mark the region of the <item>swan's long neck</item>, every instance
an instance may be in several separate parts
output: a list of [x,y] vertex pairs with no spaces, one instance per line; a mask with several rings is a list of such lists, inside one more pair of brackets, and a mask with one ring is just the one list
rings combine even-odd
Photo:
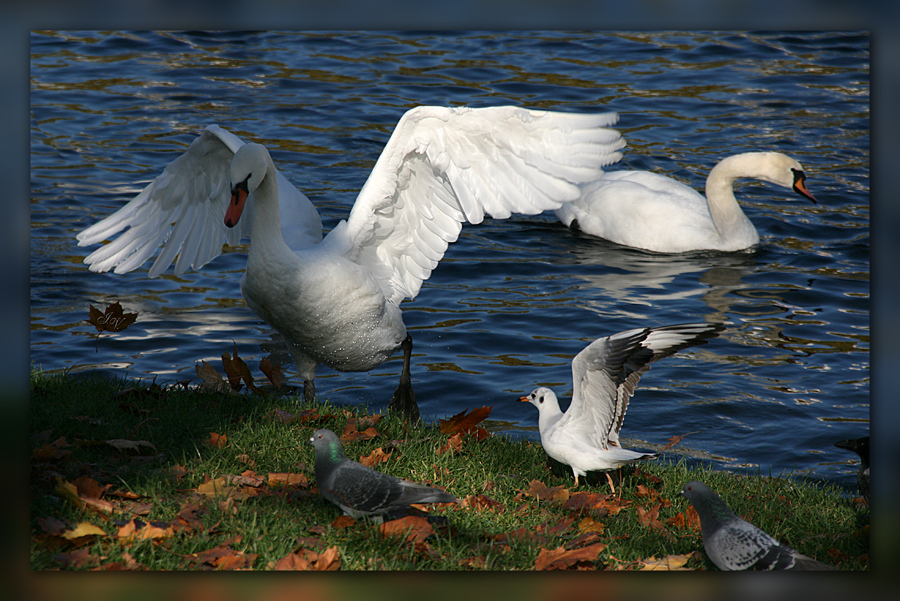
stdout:
[[753,177],[752,172],[748,172],[747,158],[746,154],[727,157],[721,161],[710,171],[706,183],[706,196],[711,217],[720,235],[725,238],[742,229],[753,228],[752,224],[743,212],[734,195],[733,186],[735,180],[740,177]]
[[277,178],[274,166],[270,162],[267,167],[266,174],[254,193],[254,203],[251,232],[250,256],[257,254],[263,254],[269,256],[276,256],[282,253],[293,254],[284,240],[281,229],[280,205],[278,193]]

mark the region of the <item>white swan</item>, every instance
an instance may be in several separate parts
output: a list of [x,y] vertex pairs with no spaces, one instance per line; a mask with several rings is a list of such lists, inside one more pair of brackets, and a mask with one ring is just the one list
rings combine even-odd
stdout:
[[815,203],[814,197],[805,186],[806,177],[799,162],[783,154],[774,152],[750,152],[731,156],[722,160],[710,171],[706,184],[706,199],[691,188],[673,179],[645,171],[620,171],[606,172],[596,181],[584,186],[582,198],[556,209],[556,216],[566,225],[622,245],[658,252],[674,253],[705,249],[727,251],[743,250],[758,244],[759,238],[756,229],[741,209],[734,196],[733,183],[736,178],[753,178],[790,188]]
[[[267,150],[259,144],[229,145],[220,128],[208,129],[145,190],[121,210],[79,234],[79,245],[94,244],[131,225],[118,239],[84,259],[93,271],[128,271],[140,265],[168,235],[168,242],[149,273],[162,273],[181,247],[176,272],[204,264],[219,253],[224,236],[223,214],[228,227],[238,226],[253,202],[249,257],[240,288],[250,309],[285,336],[304,382],[304,398],[313,399],[315,368],[320,362],[341,371],[366,371],[377,367],[402,346],[405,360],[400,384],[389,405],[411,419],[419,417],[409,377],[410,344],[399,306],[403,298],[414,298],[466,221],[479,224],[486,213],[501,220],[513,213],[536,214],[579,197],[579,185],[598,178],[604,165],[620,160],[624,141],[617,130],[606,128],[618,119],[615,113],[589,115],[528,110],[515,107],[466,108],[416,107],[403,115],[362,189],[348,217],[317,244],[318,214],[311,217],[313,225],[292,245],[283,232],[287,181],[278,173]],[[299,213],[306,213],[308,201],[298,193]],[[177,221],[170,235],[169,224]]]
[[[548,387],[539,387],[518,400],[533,404],[539,410],[539,428],[542,446],[549,456],[571,467],[578,487],[579,477],[590,471],[608,471],[633,462],[656,457],[658,453],[642,453],[620,447],[618,434],[623,424],[627,406],[642,375],[651,368],[648,364],[691,346],[702,344],[725,328],[722,324],[694,323],[652,328],[638,328],[597,339],[576,355],[572,362],[573,394],[569,409],[564,414],[560,409],[557,395]],[[614,492],[612,480],[607,473],[609,483]]]

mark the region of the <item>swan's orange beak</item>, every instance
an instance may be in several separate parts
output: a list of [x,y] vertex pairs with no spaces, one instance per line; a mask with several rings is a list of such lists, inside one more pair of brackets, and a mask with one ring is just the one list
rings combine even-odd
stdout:
[[232,189],[231,199],[226,212],[224,222],[227,227],[231,228],[237,225],[243,211],[248,194],[246,184],[239,184]]
[[810,193],[805,184],[805,175],[801,172],[796,172],[794,181],[793,186],[794,191],[808,199],[813,202],[817,204],[814,196]]

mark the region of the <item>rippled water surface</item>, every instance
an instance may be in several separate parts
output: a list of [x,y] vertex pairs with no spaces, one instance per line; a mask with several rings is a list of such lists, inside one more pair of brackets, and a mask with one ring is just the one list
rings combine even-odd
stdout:
[[[630,445],[658,449],[673,436],[689,434],[675,449],[729,469],[750,468],[777,475],[788,471],[851,486],[856,458],[832,446],[835,440],[865,435],[869,427],[869,38],[856,33],[393,33],[203,33],[35,32],[31,39],[31,355],[34,366],[49,371],[98,371],[168,383],[195,378],[195,364],[203,359],[221,368],[221,354],[235,345],[257,374],[258,360],[279,348],[273,332],[244,305],[238,286],[248,247],[230,248],[200,272],[149,279],[145,267],[126,275],[92,274],[81,261],[93,248],[76,247],[75,233],[113,212],[163,170],[209,122],[269,147],[280,170],[317,205],[327,230],[346,215],[400,115],[414,105],[512,105],[576,111],[617,111],[628,146],[623,160],[610,169],[649,169],[702,189],[709,169],[726,154],[775,149],[801,161],[818,205],[771,185],[741,182],[737,194],[763,241],[753,253],[660,255],[629,249],[570,231],[548,214],[466,226],[415,300],[404,302],[405,320],[415,340],[413,382],[423,414],[434,419],[487,403],[500,430],[537,439],[537,411],[514,400],[539,384],[554,386],[562,397],[571,394],[570,359],[594,338],[634,327],[706,320],[730,324],[723,337],[660,361],[643,377],[622,432]],[[402,366],[399,355],[370,373],[342,373],[319,367],[317,392],[337,402],[385,407]],[[90,304],[102,307],[117,300],[139,319],[124,332],[100,336],[86,321]],[[285,372],[298,385],[292,363]]]

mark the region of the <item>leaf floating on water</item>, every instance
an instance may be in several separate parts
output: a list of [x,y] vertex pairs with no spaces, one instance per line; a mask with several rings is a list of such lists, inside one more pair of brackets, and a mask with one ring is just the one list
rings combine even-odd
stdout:
[[89,311],[89,319],[85,320],[95,326],[98,332],[108,331],[113,332],[119,332],[125,329],[134,323],[137,319],[138,313],[125,313],[119,301],[107,306],[104,312],[102,312],[91,304]]

